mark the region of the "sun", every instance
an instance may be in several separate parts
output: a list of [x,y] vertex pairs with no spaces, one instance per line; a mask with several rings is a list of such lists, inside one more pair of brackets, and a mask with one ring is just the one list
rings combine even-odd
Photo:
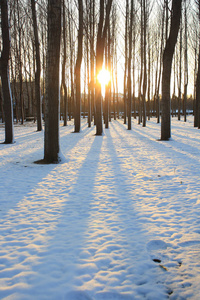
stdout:
[[109,83],[110,79],[110,72],[108,70],[104,69],[102,69],[99,73],[97,77],[97,78],[100,83],[102,87],[104,87]]

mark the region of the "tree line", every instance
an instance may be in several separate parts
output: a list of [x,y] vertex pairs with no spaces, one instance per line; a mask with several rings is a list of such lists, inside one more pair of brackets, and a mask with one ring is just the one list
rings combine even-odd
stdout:
[[[199,45],[200,37],[200,0],[161,0],[157,1],[151,0],[80,0],[76,1],[62,0],[26,0],[1,0],[1,33],[0,48],[1,52],[0,65],[1,87],[0,93],[2,122],[5,122],[5,144],[14,142],[13,121],[24,123],[25,118],[32,117],[37,123],[37,131],[42,130],[42,116],[45,122],[44,155],[44,162],[51,163],[59,160],[59,122],[62,115],[65,127],[68,120],[74,119],[74,131],[78,133],[81,129],[81,112],[87,119],[89,128],[94,121],[97,136],[103,134],[103,121],[108,129],[112,114],[115,119],[120,117],[120,111],[128,130],[132,129],[131,118],[138,118],[138,123],[145,127],[151,116],[156,116],[158,123],[161,115],[161,140],[168,140],[171,136],[171,115],[177,115],[179,121],[182,113],[186,122],[188,97],[188,84],[193,85],[192,91],[194,120],[194,126],[200,128],[200,49]],[[111,79],[105,88],[105,95],[102,97],[102,88],[97,76],[103,66],[110,71]],[[123,91],[119,92],[119,79],[123,71]]]

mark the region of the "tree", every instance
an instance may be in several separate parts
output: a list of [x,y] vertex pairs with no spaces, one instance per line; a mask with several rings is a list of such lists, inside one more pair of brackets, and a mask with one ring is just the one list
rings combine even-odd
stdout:
[[[94,48],[95,34],[95,16],[96,8],[95,10],[96,5],[95,4],[95,0],[90,0],[90,10],[89,8],[90,20],[89,28],[90,36],[90,69],[91,77],[89,89],[90,90],[91,106],[91,114],[89,122],[88,120],[88,125],[90,128],[93,115],[94,113],[94,124],[96,121],[96,115],[95,117],[96,112],[95,103],[94,105],[95,99],[95,81],[94,77],[95,63],[95,52]],[[89,120],[89,116],[88,114],[88,118]]]
[[129,2],[130,1],[126,0],[126,7],[125,24],[125,56],[124,73],[124,124],[126,124],[127,114],[127,75],[128,57],[128,34],[129,16]]
[[5,124],[5,142],[6,144],[15,142],[14,141],[13,116],[12,93],[11,92],[9,74],[9,66],[10,44],[9,24],[8,17],[8,4],[7,0],[1,0],[0,4],[1,10],[1,25],[2,35],[3,45],[3,49],[1,53],[0,66],[0,71],[2,86],[3,98],[4,102]]
[[63,113],[64,121],[64,126],[67,126],[67,92],[67,88],[65,78],[66,80],[65,72],[66,72],[65,68],[66,64],[66,55],[67,57],[66,48],[66,24],[65,9],[66,11],[65,4],[65,0],[62,0],[63,12],[63,53],[62,70],[62,80],[61,85],[63,88],[64,97],[63,95],[64,101],[64,115]]
[[36,63],[35,82],[35,93],[36,103],[37,121],[37,130],[40,131],[42,130],[42,110],[41,99],[40,80],[41,67],[40,60],[40,50],[38,34],[38,30],[37,21],[35,4],[35,0],[31,0],[32,17],[33,21],[33,25],[35,42]]
[[76,91],[76,95],[75,100],[76,98],[75,109],[75,132],[79,132],[80,131],[81,123],[81,64],[82,60],[83,34],[83,5],[82,0],[78,0],[79,16],[79,20],[78,39],[78,47],[76,64],[75,69],[75,81]]
[[44,154],[44,163],[55,163],[59,162],[60,157],[59,156],[59,100],[60,96],[59,79],[60,50],[61,30],[61,0],[48,0],[48,29],[47,52],[47,72],[46,93],[45,116],[45,131]]
[[[100,15],[99,20],[97,37],[96,52],[96,76],[102,68],[103,62],[103,58],[105,45],[105,41],[109,20],[110,12],[112,4],[112,0],[108,0],[106,7],[106,12],[105,21],[104,18],[104,0],[100,0]],[[95,93],[96,97],[95,101],[96,103],[96,135],[102,135],[103,131],[102,120],[102,103],[101,86],[99,82],[97,80],[96,84],[96,88]]]
[[[196,81],[196,97],[195,102],[196,106],[195,111],[195,122],[194,124],[196,128],[196,125],[199,129],[200,127],[200,48],[199,46],[198,61],[198,67]],[[199,20],[199,27],[200,25],[200,0],[196,0],[197,10],[197,12]],[[199,40],[200,42],[200,37]]]
[[172,3],[172,7],[171,20],[170,31],[169,36],[167,40],[163,55],[163,62],[162,85],[162,93],[161,110],[162,108],[161,117],[161,140],[168,140],[171,136],[171,110],[170,89],[171,71],[172,65],[172,61],[175,47],[177,40],[178,33],[180,24],[181,12],[181,8],[182,0],[173,0]]
[[18,54],[17,52],[18,60],[18,67],[19,77],[20,91],[20,95],[21,113],[21,124],[24,124],[25,113],[24,106],[23,89],[23,84],[22,59],[22,21],[20,13],[19,2],[19,0],[16,0],[17,10],[17,14],[18,38]]
[[128,66],[128,78],[127,82],[128,90],[128,130],[131,130],[131,123],[132,105],[132,92],[131,85],[132,87],[131,72],[132,52],[132,46],[133,42],[132,38],[133,26],[133,16],[134,6],[134,2],[135,1],[131,0],[131,4],[130,19],[129,36],[129,49]]
[[147,82],[147,78],[146,53],[147,45],[146,47],[147,41],[146,43],[147,29],[147,18],[148,20],[147,13],[147,5],[146,0],[143,0],[143,43],[144,49],[143,54],[144,56],[143,61],[144,65],[143,80],[143,84],[142,99],[143,117],[143,127],[147,126],[146,125],[146,96]]
[[69,121],[71,120],[72,114],[73,113],[74,115],[74,42],[73,38],[74,32],[74,28],[71,16],[74,14],[73,8],[72,4],[71,7],[69,1],[68,4],[68,29],[69,35],[68,33],[69,39],[69,43],[70,61],[70,83],[71,95],[69,101],[68,107],[69,113],[68,111],[69,117]]
[[184,7],[184,24],[185,28],[184,37],[184,47],[185,45],[184,54],[184,93],[183,108],[184,120],[186,123],[186,114],[187,96],[188,78],[188,45],[187,36],[188,32],[187,23],[187,7],[186,2],[185,0]]
[[182,75],[182,46],[183,48],[182,41],[182,30],[183,32],[182,23],[182,16],[181,14],[180,25],[180,37],[179,54],[179,72],[178,89],[178,120],[182,119],[181,118],[181,96],[182,92],[181,91]]

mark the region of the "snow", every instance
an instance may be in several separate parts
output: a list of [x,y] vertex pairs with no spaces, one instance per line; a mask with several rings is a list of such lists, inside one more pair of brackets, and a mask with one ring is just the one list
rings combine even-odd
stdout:
[[[7,145],[0,143],[0,299],[22,299],[112,300],[147,299],[152,300],[169,299],[200,299],[200,186],[199,182],[200,168],[200,131],[193,127],[193,118],[189,117],[186,123],[172,119],[172,139],[168,141],[160,141],[160,125],[152,118],[145,129],[134,120],[132,130],[128,131],[122,120],[112,121],[109,129],[104,130],[104,136],[95,136],[95,127],[88,128],[86,120],[82,120],[82,132],[73,134],[74,127],[72,122],[65,128],[61,122],[60,133],[61,151],[65,158],[62,164],[40,165],[32,163],[43,158],[43,132],[36,132],[36,124],[15,125],[15,144]],[[0,130],[0,142],[4,142],[4,129],[2,124]]]

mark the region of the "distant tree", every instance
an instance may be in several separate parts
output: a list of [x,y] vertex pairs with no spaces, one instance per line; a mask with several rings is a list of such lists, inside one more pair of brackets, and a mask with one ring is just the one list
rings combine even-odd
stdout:
[[[105,95],[104,112],[104,118],[105,128],[108,129],[109,127],[109,112],[111,96],[111,85],[109,81],[109,84],[106,85],[105,90]],[[110,25],[110,21],[108,27],[108,32],[106,41],[105,50],[105,62],[106,68],[110,70],[111,73],[111,42]]]
[[31,4],[32,14],[33,23],[34,35],[35,45],[34,50],[35,48],[36,62],[35,82],[35,93],[36,103],[37,123],[37,130],[40,131],[42,130],[42,111],[41,98],[40,79],[41,68],[40,57],[40,46],[38,34],[38,29],[36,11],[35,4],[35,0],[31,0]]
[[[196,91],[195,108],[195,117],[194,126],[200,128],[200,48],[199,46],[198,61],[197,75],[196,80]],[[199,22],[199,28],[200,26],[200,0],[195,0],[197,7],[197,11]],[[200,37],[199,40],[200,41]],[[200,42],[198,43],[200,44]]]
[[70,58],[69,56],[70,62],[70,85],[71,95],[69,99],[68,108],[69,120],[69,122],[74,114],[74,74],[74,52],[74,43],[75,45],[74,38],[74,26],[73,21],[71,16],[74,14],[73,8],[72,4],[70,7],[70,3],[68,0],[68,29],[69,35],[68,33],[69,39],[69,46]]
[[67,94],[66,77],[66,68],[65,70],[66,64],[67,55],[66,38],[66,15],[65,0],[62,0],[62,4],[63,22],[63,53],[62,70],[62,76],[61,87],[62,85],[64,96],[63,94],[64,102],[64,112],[63,116],[64,120],[64,126],[67,126],[67,101],[68,103]]
[[21,6],[19,4],[19,0],[16,0],[17,10],[17,22],[18,42],[18,54],[17,52],[18,60],[18,64],[19,82],[19,94],[21,109],[21,124],[24,124],[25,114],[24,100],[23,93],[23,74],[22,65],[23,67],[22,60],[22,36],[23,34],[22,27],[23,22],[22,24],[21,9],[20,11]]
[[13,112],[12,97],[10,85],[9,70],[9,66],[10,44],[9,24],[8,15],[8,1],[6,0],[1,0],[0,4],[1,12],[1,28],[2,34],[3,48],[1,53],[0,64],[0,71],[2,86],[3,98],[4,102],[5,124],[5,142],[6,144],[15,142],[14,141],[13,119]]
[[129,0],[126,0],[126,5],[125,22],[125,55],[124,72],[124,124],[126,124],[127,114],[127,76],[128,58],[128,37],[129,19]]
[[[156,114],[157,119],[157,123],[160,123],[160,99],[159,94],[160,90],[161,78],[162,73],[163,55],[163,51],[165,43],[167,40],[167,33],[168,25],[167,27],[168,21],[168,1],[166,0],[162,8],[161,24],[160,29],[158,28],[159,33],[160,35],[159,37],[160,41],[159,54],[157,60],[157,70],[156,75],[155,94]],[[164,37],[164,28],[165,26],[166,30],[165,39]],[[165,25],[165,19],[166,21],[166,26],[163,25]]]
[[182,35],[183,30],[182,21],[182,16],[181,14],[180,23],[180,33],[179,50],[179,70],[178,87],[178,120],[182,119],[181,118],[181,105],[182,91],[181,87],[182,79],[182,47],[183,49],[182,37],[183,33]]
[[[96,122],[96,118],[95,97],[95,54],[95,30],[96,20],[95,16],[96,8],[96,4],[95,0],[90,0],[90,7],[89,12],[90,16],[89,21],[89,29],[90,39],[89,37],[90,45],[90,79],[91,77],[89,88],[90,96],[90,100],[89,105],[91,105],[91,112],[90,116],[88,113],[88,126],[91,127],[91,122],[93,118],[93,114],[94,116],[94,123]],[[90,121],[89,119],[90,117]]]
[[[100,0],[100,13],[99,20],[97,37],[96,52],[96,76],[102,68],[103,63],[103,59],[105,44],[106,35],[108,27],[109,22],[109,18],[112,4],[112,0],[108,0],[106,6],[106,15],[104,19],[104,0]],[[96,107],[96,135],[102,135],[103,131],[102,120],[102,103],[101,86],[99,82],[97,80],[96,85],[95,93],[96,97],[95,99]]]
[[47,71],[46,94],[45,117],[45,132],[44,155],[44,163],[55,163],[59,162],[59,106],[60,94],[59,79],[60,51],[61,29],[61,0],[48,0],[48,29],[47,52]]
[[171,21],[170,30],[169,36],[167,40],[163,55],[163,62],[162,85],[162,95],[161,110],[162,108],[161,117],[161,140],[168,140],[171,136],[171,111],[170,88],[171,73],[172,65],[172,61],[175,47],[177,40],[178,33],[180,24],[181,12],[181,8],[182,0],[173,0],[172,3]]
[[184,120],[186,123],[186,110],[187,100],[188,76],[188,38],[187,40],[188,30],[187,13],[187,1],[185,1],[184,6],[184,91],[183,108]]
[[76,98],[75,107],[75,132],[79,132],[81,127],[81,67],[83,52],[82,47],[83,49],[83,4],[82,0],[78,0],[79,21],[78,36],[78,47],[76,63],[75,70],[75,79],[76,95],[75,100]]
[[147,30],[148,24],[147,26],[148,19],[149,17],[147,13],[148,9],[148,4],[146,0],[143,0],[143,6],[142,4],[143,10],[143,45],[144,49],[143,54],[144,55],[143,60],[144,65],[143,80],[142,99],[142,108],[143,113],[142,115],[143,123],[143,127],[147,126],[146,125],[146,99],[147,81],[147,60],[146,56],[147,46]]
[[131,130],[131,124],[132,106],[132,86],[131,73],[132,57],[132,53],[133,35],[133,20],[134,6],[134,2],[135,1],[131,0],[130,21],[129,32],[129,43],[128,60],[128,77],[127,81],[128,95],[128,130]]

